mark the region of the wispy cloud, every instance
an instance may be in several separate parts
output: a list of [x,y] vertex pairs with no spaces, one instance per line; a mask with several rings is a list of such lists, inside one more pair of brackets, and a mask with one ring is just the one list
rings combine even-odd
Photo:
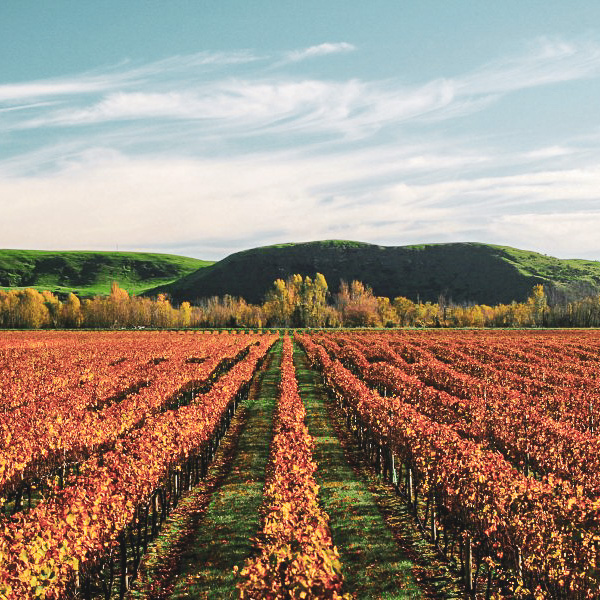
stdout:
[[292,51],[285,54],[285,60],[291,62],[297,62],[313,58],[332,54],[347,53],[356,50],[355,46],[346,42],[342,42],[338,43],[324,43],[299,50]]
[[532,43],[527,52],[510,57],[497,60],[483,66],[474,72],[458,78],[457,83],[467,94],[495,95],[507,93],[518,90],[598,76],[600,72],[600,45],[594,41],[587,41],[575,43],[568,43],[559,39],[541,38]]
[[[39,106],[36,115],[30,109],[23,119],[17,114],[5,123],[6,129],[24,129],[108,123],[112,121],[181,119],[198,120],[209,130],[215,126],[221,130],[229,128],[232,136],[271,133],[275,134],[336,132],[345,138],[360,138],[371,135],[386,127],[401,127],[408,122],[450,120],[483,110],[514,90],[600,75],[600,46],[590,42],[578,45],[540,40],[534,49],[520,56],[488,64],[473,72],[460,77],[435,80],[418,85],[408,86],[398,81],[367,81],[356,79],[336,81],[313,78],[295,78],[289,75],[267,76],[260,69],[233,76],[227,69],[235,64],[266,63],[267,57],[258,57],[251,52],[200,54],[172,58],[140,66],[127,66],[102,74],[84,74],[78,78],[0,85],[0,101],[9,109],[18,101],[51,97],[59,98],[63,103],[58,106]],[[355,47],[347,43],[332,44],[328,43],[287,54],[295,60],[337,52],[347,52]]]
[[153,85],[157,77],[174,76],[189,78],[210,67],[220,67],[250,63],[260,60],[260,57],[248,51],[236,52],[203,52],[185,56],[177,56],[143,65],[134,65],[127,61],[104,69],[66,77],[20,83],[10,83],[0,84],[0,102],[11,103],[34,98],[55,97],[75,97],[88,94],[101,93],[124,87]]
[[[86,248],[95,243],[97,247],[146,248],[158,243],[174,248],[195,245],[197,255],[216,258],[213,247],[226,248],[228,252],[241,249],[239,239],[252,244],[337,237],[392,244],[450,240],[491,241],[566,255],[570,245],[564,240],[553,248],[553,238],[542,239],[563,214],[572,234],[578,226],[578,249],[588,254],[598,250],[597,233],[600,211],[596,207],[596,191],[600,186],[600,169],[524,173],[520,175],[455,179],[452,173],[474,157],[426,154],[407,147],[395,161],[392,147],[386,152],[368,150],[347,154],[303,158],[271,153],[220,160],[160,156],[134,159],[102,148],[74,158],[58,172],[31,177],[0,178],[0,198],[20,199],[4,209],[0,232],[5,246],[65,247]],[[429,174],[434,169],[445,174],[440,182],[432,183],[413,177],[417,173]],[[65,223],[69,223],[69,239],[64,238]],[[172,202],[175,193],[177,200],[175,211]],[[587,220],[573,215],[588,215]]]
[[[599,260],[600,254],[600,245],[597,233],[600,228],[600,210],[570,210],[567,209],[546,214],[540,214],[536,212],[521,214],[508,214],[498,216],[491,225],[489,232],[497,240],[510,238],[514,240],[513,245],[519,247],[535,248],[547,254],[564,258],[574,258]],[[522,244],[526,239],[528,246]]]
[[[0,124],[5,143],[0,150],[0,236],[5,246],[128,248],[170,247],[214,259],[213,248],[235,251],[248,244],[339,237],[383,243],[482,239],[552,252],[544,237],[562,214],[572,233],[579,226],[582,253],[597,252],[597,191],[600,187],[600,151],[597,140],[552,138],[538,144],[521,138],[518,147],[495,146],[471,133],[445,133],[444,125],[486,109],[516,90],[600,76],[600,45],[539,39],[526,53],[490,63],[470,73],[410,85],[400,80],[331,79],[296,76],[292,63],[315,57],[355,50],[351,43],[324,44],[286,54],[290,70],[270,68],[282,55],[267,57],[249,51],[181,56],[142,65],[122,64],[105,70],[67,78],[0,85]],[[170,208],[177,197],[177,211]]]
[[[89,77],[83,76],[72,80],[66,79],[62,79],[32,82],[16,84],[8,84],[0,85],[0,102],[14,102],[38,98],[62,96],[73,96],[105,91],[118,84],[113,77]],[[119,76],[118,81],[119,85],[123,83],[123,78]]]
[[576,148],[558,145],[553,145],[535,149],[525,153],[523,157],[534,160],[545,160],[560,157],[567,157],[579,151]]

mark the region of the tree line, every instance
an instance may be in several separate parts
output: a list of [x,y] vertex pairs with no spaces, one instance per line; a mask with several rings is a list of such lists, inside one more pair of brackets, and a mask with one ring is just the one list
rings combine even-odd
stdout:
[[40,292],[32,288],[6,291],[0,290],[0,328],[133,328],[242,327],[250,328],[273,327],[297,328],[304,327],[532,327],[600,327],[600,296],[590,296],[577,301],[549,304],[543,285],[536,285],[526,301],[492,306],[473,304],[457,305],[440,298],[437,302],[416,302],[401,296],[392,299],[374,294],[371,288],[358,281],[342,282],[337,293],[330,293],[325,277],[318,272],[313,278],[296,274],[286,280],[277,279],[266,295],[263,304],[249,304],[244,299],[227,296],[202,299],[192,306],[188,301],[174,307],[167,296],[161,295],[153,299],[141,296],[133,296],[113,282],[110,294],[82,300],[72,293],[63,299],[48,291]]

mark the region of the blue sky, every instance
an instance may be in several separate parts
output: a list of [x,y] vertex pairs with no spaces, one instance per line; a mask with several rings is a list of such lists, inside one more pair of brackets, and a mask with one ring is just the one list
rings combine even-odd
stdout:
[[600,258],[600,3],[595,1],[391,1],[178,1],[104,0],[100,2],[6,0],[0,7],[0,246],[15,248],[160,251],[216,259],[238,250],[274,243],[336,238],[392,245],[432,242],[479,241],[526,248],[561,257]]

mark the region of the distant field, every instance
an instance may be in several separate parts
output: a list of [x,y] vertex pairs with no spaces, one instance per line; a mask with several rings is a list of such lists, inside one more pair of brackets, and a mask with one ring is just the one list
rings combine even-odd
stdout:
[[182,256],[156,253],[59,251],[15,250],[0,250],[0,288],[33,288],[40,291],[45,290],[63,294],[74,292],[81,296],[105,295],[110,292],[111,283],[115,281],[130,293],[139,294],[158,285],[165,285],[201,268],[211,265],[212,262]]

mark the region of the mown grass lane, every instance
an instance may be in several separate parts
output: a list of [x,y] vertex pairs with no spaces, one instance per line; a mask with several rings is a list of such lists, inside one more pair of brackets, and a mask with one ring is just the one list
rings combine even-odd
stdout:
[[242,565],[252,550],[252,539],[260,528],[259,509],[262,503],[265,472],[272,432],[272,414],[276,404],[282,342],[278,342],[268,356],[262,372],[251,389],[249,400],[242,402],[209,470],[208,478],[184,498],[165,526],[144,564],[142,574],[130,596],[132,600],[174,600],[194,598],[224,599],[237,597],[233,567]]
[[307,425],[315,440],[314,458],[319,466],[315,477],[320,487],[319,496],[325,511],[329,514],[333,540],[340,553],[346,590],[359,599],[458,598],[464,595],[428,543],[423,540],[404,504],[394,493],[391,487],[383,483],[365,462],[345,427],[344,421],[329,401],[319,373],[310,368],[304,351],[296,344],[294,357],[300,393],[307,410]]

